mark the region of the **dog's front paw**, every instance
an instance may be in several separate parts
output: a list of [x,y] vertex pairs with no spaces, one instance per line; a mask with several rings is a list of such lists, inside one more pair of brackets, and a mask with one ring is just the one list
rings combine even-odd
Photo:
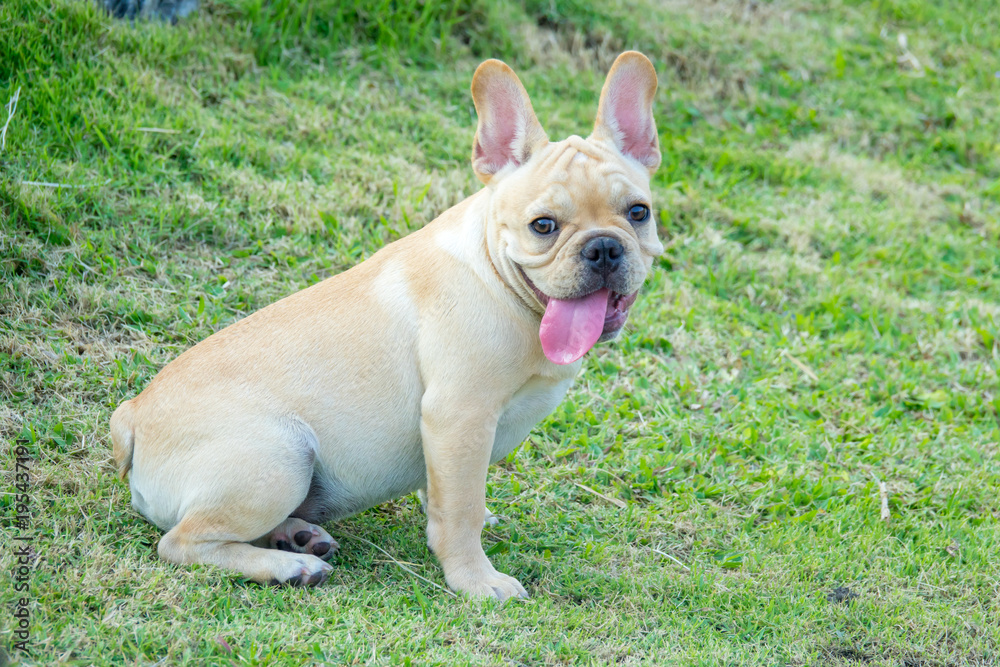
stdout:
[[446,573],[446,581],[451,589],[474,598],[493,598],[501,601],[511,598],[525,598],[529,597],[527,592],[517,579],[502,573],[491,567],[482,570],[464,569],[451,573]]

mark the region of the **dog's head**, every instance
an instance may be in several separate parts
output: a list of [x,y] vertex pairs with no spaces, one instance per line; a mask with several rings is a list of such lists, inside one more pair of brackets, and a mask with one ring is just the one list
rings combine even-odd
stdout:
[[575,362],[598,341],[617,337],[655,257],[663,251],[653,218],[649,179],[660,163],[659,143],[651,109],[657,85],[655,70],[647,58],[638,52],[625,52],[616,59],[602,89],[594,131],[586,140],[577,136],[551,143],[534,114],[528,95],[514,72],[501,61],[489,60],[479,65],[471,86],[479,121],[472,154],[474,172],[492,190],[487,218],[487,240],[491,258],[499,273],[528,306],[542,316],[539,334],[545,354],[553,362],[563,364]]

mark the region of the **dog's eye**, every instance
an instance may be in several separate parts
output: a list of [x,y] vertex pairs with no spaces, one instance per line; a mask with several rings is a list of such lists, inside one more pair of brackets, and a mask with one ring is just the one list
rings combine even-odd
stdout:
[[556,231],[557,227],[555,221],[549,218],[538,218],[530,223],[530,226],[533,231],[538,234],[544,236],[551,234]]
[[632,222],[640,223],[646,221],[650,215],[650,211],[648,207],[644,205],[635,205],[630,208],[628,215]]

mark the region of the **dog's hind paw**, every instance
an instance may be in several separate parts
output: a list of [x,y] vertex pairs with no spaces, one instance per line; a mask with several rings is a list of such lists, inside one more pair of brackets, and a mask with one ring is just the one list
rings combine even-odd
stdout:
[[329,560],[339,549],[339,544],[322,528],[301,519],[289,517],[277,527],[267,537],[267,545],[271,548],[297,553],[308,554],[318,557],[323,560]]
[[283,585],[301,587],[319,585],[326,581],[333,569],[329,564],[309,555],[288,555],[289,561],[281,565],[277,570],[274,577],[270,580],[271,585]]

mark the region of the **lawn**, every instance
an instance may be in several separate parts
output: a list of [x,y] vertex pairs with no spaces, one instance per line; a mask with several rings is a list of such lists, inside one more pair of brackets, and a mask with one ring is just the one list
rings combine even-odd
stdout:
[[[8,121],[0,154],[0,436],[4,444],[0,568],[0,646],[19,664],[298,665],[303,664],[1000,665],[1000,6],[992,0],[773,0],[528,0],[507,4],[482,0],[210,0],[178,26],[111,21],[82,0],[0,1],[0,106],[0,128]],[[327,526],[343,545],[330,580],[318,589],[260,587],[212,567],[175,567],[155,555],[160,533],[131,508],[128,487],[117,479],[106,424],[117,403],[140,392],[163,365],[206,336],[275,300],[349,267],[479,189],[468,160],[476,121],[468,86],[478,61],[499,56],[517,69],[551,138],[589,133],[606,68],[627,47],[646,52],[661,76],[655,110],[664,160],[652,187],[665,254],[658,261],[620,341],[595,347],[564,403],[488,476],[487,503],[503,520],[482,537],[495,566],[524,582],[532,598],[503,604],[454,598],[426,545],[420,504],[410,496]],[[28,653],[15,648],[20,610],[29,616]],[[18,460],[31,474],[18,491]]]

